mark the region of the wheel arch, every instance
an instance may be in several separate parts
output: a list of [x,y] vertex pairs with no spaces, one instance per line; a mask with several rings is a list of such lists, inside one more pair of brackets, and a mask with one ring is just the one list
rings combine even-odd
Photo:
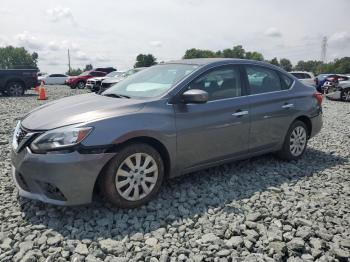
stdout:
[[296,121],[300,121],[302,122],[306,125],[307,129],[308,137],[309,139],[312,133],[312,123],[309,117],[305,116],[306,115],[302,115],[298,117],[291,123],[294,123]]
[[[171,167],[171,163],[169,151],[163,143],[153,137],[147,136],[140,136],[138,137],[134,137],[124,141],[112,147],[109,151],[110,152],[118,153],[121,149],[132,144],[138,143],[142,143],[147,144],[153,147],[160,155],[163,161],[164,166],[165,178],[168,178],[170,173]],[[112,160],[112,159],[105,164],[98,175],[94,185],[93,194],[95,195],[98,191],[99,184],[102,177],[106,169]]]
[[7,79],[5,83],[6,89],[10,83],[18,82],[24,85],[23,86],[25,89],[26,87],[25,83],[22,79],[18,78],[10,78],[12,79]]

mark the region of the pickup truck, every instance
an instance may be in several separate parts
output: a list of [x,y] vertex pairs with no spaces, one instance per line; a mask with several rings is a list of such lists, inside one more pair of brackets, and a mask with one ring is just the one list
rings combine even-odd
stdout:
[[27,90],[38,85],[38,78],[37,74],[38,70],[34,69],[0,69],[0,91],[3,95],[14,96],[22,96],[25,92]]

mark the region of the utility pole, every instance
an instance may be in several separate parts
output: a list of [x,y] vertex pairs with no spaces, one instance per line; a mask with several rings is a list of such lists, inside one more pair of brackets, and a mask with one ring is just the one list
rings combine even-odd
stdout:
[[70,74],[71,70],[70,56],[70,52],[68,48],[68,66],[69,70],[68,68],[68,74]]
[[324,36],[322,40],[321,47],[321,61],[324,63],[326,63],[327,48],[328,44],[328,42],[327,44],[328,40],[326,36]]

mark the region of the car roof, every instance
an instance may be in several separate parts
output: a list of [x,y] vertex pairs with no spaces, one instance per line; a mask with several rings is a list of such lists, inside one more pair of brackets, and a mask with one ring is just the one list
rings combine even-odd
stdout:
[[314,74],[312,72],[304,71],[292,71],[289,73],[301,73]]
[[285,71],[281,68],[272,64],[262,61],[244,59],[232,58],[195,58],[193,59],[186,59],[169,61],[161,64],[181,64],[196,65],[202,67],[210,65],[216,65],[237,64],[244,64],[259,65],[272,68],[279,71],[284,72]]

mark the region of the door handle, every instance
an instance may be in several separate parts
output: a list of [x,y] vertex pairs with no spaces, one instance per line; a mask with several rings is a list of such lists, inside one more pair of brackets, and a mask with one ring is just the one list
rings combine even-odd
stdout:
[[240,110],[232,114],[233,116],[240,117],[246,115],[248,115],[248,111],[244,111]]
[[294,104],[289,103],[291,104],[289,104],[287,103],[283,105],[282,108],[285,109],[293,108],[294,106]]

